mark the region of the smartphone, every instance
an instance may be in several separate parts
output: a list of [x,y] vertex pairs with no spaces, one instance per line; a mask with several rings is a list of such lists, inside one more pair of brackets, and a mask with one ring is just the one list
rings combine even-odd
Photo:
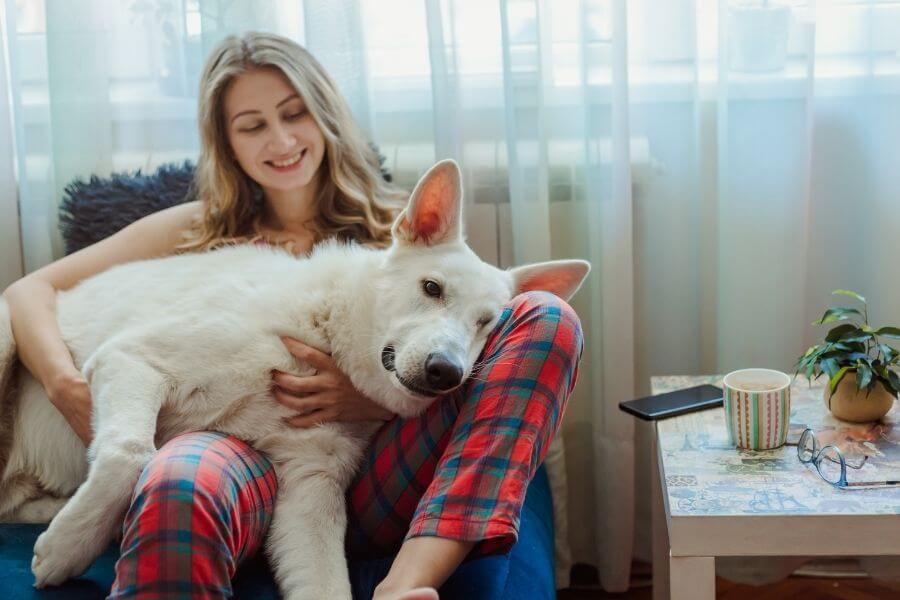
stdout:
[[619,404],[620,409],[644,420],[649,421],[663,419],[696,411],[723,406],[723,390],[715,386],[706,384],[694,387],[623,402]]

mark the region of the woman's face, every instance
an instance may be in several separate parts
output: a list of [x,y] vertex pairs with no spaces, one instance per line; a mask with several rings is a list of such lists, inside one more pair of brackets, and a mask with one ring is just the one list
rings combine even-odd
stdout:
[[315,183],[315,177],[324,155],[325,141],[321,131],[299,95],[280,70],[273,68],[261,68],[252,70],[237,76],[227,89],[224,98],[224,107],[229,143],[240,167],[265,190],[292,191]]

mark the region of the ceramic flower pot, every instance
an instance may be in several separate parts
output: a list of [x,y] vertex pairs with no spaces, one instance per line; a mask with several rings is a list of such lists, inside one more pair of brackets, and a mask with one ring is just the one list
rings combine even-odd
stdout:
[[876,421],[880,419],[891,410],[895,397],[885,390],[883,386],[877,382],[871,390],[857,390],[857,381],[855,372],[847,372],[832,394],[829,385],[825,385],[824,396],[825,404],[831,413],[840,420],[859,423]]

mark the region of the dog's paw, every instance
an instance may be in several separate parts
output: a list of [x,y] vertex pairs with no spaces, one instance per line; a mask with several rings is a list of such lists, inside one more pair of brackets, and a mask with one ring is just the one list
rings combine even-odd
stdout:
[[59,585],[71,577],[82,573],[88,566],[80,556],[78,544],[73,540],[66,540],[48,529],[38,537],[34,547],[34,554],[31,565],[31,569],[35,579],[34,587],[38,588]]

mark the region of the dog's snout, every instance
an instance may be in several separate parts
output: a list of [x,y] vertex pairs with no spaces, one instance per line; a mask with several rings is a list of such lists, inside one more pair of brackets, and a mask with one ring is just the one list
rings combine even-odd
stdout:
[[393,346],[387,346],[382,349],[381,357],[381,361],[384,368],[388,371],[395,371],[395,350]]
[[447,355],[439,352],[434,352],[429,354],[425,362],[425,367],[426,379],[430,387],[437,391],[443,391],[448,390],[456,386],[461,382],[463,375],[463,370],[461,366]]

